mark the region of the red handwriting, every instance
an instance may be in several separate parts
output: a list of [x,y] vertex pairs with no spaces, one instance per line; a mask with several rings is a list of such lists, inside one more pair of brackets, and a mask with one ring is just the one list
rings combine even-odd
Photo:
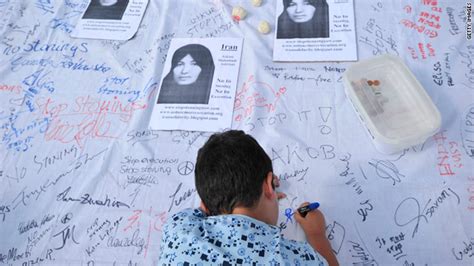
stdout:
[[123,229],[124,233],[130,229],[138,229],[143,225],[147,226],[147,236],[145,248],[144,257],[146,258],[152,232],[162,232],[162,228],[167,219],[167,211],[159,212],[153,211],[153,207],[151,207],[147,210],[134,210],[132,215],[127,218],[128,222],[127,226]]
[[417,48],[408,47],[408,49],[413,59],[417,59],[421,57],[421,59],[427,59],[429,55],[429,57],[434,57],[436,56],[435,51],[431,43],[426,44],[426,45],[422,43],[418,43]]
[[147,104],[134,102],[122,101],[115,97],[112,99],[101,99],[88,96],[80,96],[75,98],[73,106],[67,103],[58,103],[50,98],[40,98],[35,102],[41,114],[50,117],[50,123],[48,129],[46,130],[44,139],[47,141],[58,141],[62,143],[68,143],[75,142],[79,147],[83,148],[88,140],[93,139],[104,138],[109,139],[118,138],[118,134],[115,134],[122,125],[128,124],[136,111],[147,108]]
[[[403,19],[399,22],[406,27],[426,36],[433,39],[438,37],[438,32],[441,28],[440,21],[442,10],[438,5],[437,0],[423,0],[422,4],[430,8],[429,10],[422,10],[418,15],[417,20],[415,17],[415,21],[408,19]],[[413,59],[417,59],[421,57],[421,59],[425,59],[429,56],[430,57],[435,57],[436,53],[434,48],[431,43],[418,43],[415,48],[411,47],[407,47]],[[413,11],[410,5],[406,5],[403,9],[409,14]]]
[[435,38],[438,36],[438,32],[435,30],[428,29],[423,25],[417,25],[417,23],[413,21],[406,19],[402,19],[400,22],[401,24],[410,29],[412,29],[429,37],[430,38]]
[[440,176],[449,176],[456,175],[452,168],[454,167],[459,169],[463,167],[462,160],[462,155],[460,151],[458,143],[454,141],[447,141],[447,139],[444,135],[444,130],[434,135],[434,139],[437,145],[438,156],[437,159],[437,165]]
[[11,92],[16,94],[20,94],[22,90],[22,86],[20,85],[12,85],[0,84],[0,92]]
[[[257,82],[252,74],[238,92],[237,90],[234,106],[234,121],[240,121],[244,118],[251,116],[256,108],[262,108],[268,113],[274,112],[276,109],[276,104],[280,99],[282,95],[286,93],[286,87],[280,87],[277,91],[271,86],[267,83],[258,81]],[[265,96],[270,93],[269,97]]]
[[[429,28],[439,30],[441,27],[439,23],[440,21],[440,15],[426,12],[421,12],[417,21],[423,25],[425,25]],[[436,33],[437,36],[437,31],[435,31]]]

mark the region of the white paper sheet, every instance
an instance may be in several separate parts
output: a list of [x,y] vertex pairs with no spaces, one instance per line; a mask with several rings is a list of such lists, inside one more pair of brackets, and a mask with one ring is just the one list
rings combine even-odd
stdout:
[[177,129],[184,130],[213,132],[222,130],[231,127],[234,98],[242,50],[242,39],[236,38],[209,38],[205,39],[180,38],[172,40],[165,65],[160,87],[151,118],[150,127],[159,130],[173,130]]
[[92,0],[85,10],[71,35],[72,37],[81,38],[101,39],[120,40],[127,40],[133,37],[139,26],[148,4],[148,0]]
[[353,61],[357,60],[357,51],[353,0],[342,0],[338,1],[326,0],[309,1],[307,0],[296,0],[288,1],[276,0],[276,31],[274,43],[273,58],[274,61],[298,61],[302,62],[313,61]]
[[[318,201],[326,220],[326,233],[341,265],[473,265],[474,211],[474,114],[474,47],[466,38],[467,15],[464,0],[388,1],[354,1],[358,52],[361,59],[387,53],[400,56],[423,86],[441,113],[442,123],[440,132],[426,142],[394,155],[385,155],[377,152],[344,93],[341,76],[351,63],[275,63],[272,58],[275,29],[275,1],[264,1],[261,7],[253,7],[249,1],[231,0],[169,0],[151,1],[135,36],[127,41],[70,38],[70,33],[88,5],[89,0],[48,1],[44,0],[0,0],[0,7],[9,19],[0,18],[3,29],[0,38],[0,265],[157,265],[164,221],[183,208],[200,206],[195,188],[193,172],[197,151],[212,133],[180,130],[165,131],[148,128],[163,74],[168,71],[165,63],[172,38],[208,37],[244,38],[241,64],[236,86],[232,128],[244,130],[256,138],[272,159],[274,172],[281,178],[281,190],[289,196],[279,203],[279,223],[286,238],[304,240],[304,234],[294,220],[288,220],[284,213],[305,201]],[[249,15],[238,23],[231,18],[232,6],[241,5]],[[270,21],[273,31],[265,36],[256,28],[260,20]]]

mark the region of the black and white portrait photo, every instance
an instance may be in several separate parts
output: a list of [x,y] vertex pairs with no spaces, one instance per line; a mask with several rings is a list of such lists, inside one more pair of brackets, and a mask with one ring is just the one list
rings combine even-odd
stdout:
[[82,18],[83,19],[100,19],[117,20],[121,20],[130,0],[92,0]]
[[215,67],[211,52],[208,48],[200,44],[188,44],[181,47],[175,51],[172,57],[170,70],[163,80],[157,102],[159,104],[208,104],[211,90]]
[[329,8],[326,0],[283,0],[283,12],[278,16],[277,34],[276,38],[279,39],[306,38],[329,38]]

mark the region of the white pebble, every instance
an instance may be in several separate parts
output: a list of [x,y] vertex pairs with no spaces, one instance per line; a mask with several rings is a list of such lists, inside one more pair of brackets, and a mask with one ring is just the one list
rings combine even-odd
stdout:
[[263,0],[251,0],[251,2],[253,6],[258,7],[262,5]]
[[233,8],[232,12],[232,16],[235,20],[239,21],[244,19],[246,17],[247,13],[247,11],[243,8],[239,6],[237,6]]
[[261,34],[266,34],[270,32],[271,28],[269,23],[266,21],[264,20],[259,23],[258,28],[259,32],[263,33]]

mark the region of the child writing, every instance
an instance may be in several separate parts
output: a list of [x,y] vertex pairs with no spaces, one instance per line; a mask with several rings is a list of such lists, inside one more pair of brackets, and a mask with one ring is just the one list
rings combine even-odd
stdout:
[[[164,228],[160,252],[159,264],[200,265],[216,264],[223,265],[250,264],[279,265],[339,265],[325,234],[325,222],[323,214],[318,210],[312,210],[304,218],[296,211],[295,218],[305,233],[308,242],[301,242],[285,239],[276,225],[278,217],[278,200],[286,195],[275,190],[279,185],[278,178],[273,174],[272,161],[255,139],[241,131],[232,130],[212,135],[198,152],[195,173],[195,182],[197,191],[202,201],[200,209],[186,209],[172,216],[167,222]],[[302,203],[303,207],[309,203]]]

